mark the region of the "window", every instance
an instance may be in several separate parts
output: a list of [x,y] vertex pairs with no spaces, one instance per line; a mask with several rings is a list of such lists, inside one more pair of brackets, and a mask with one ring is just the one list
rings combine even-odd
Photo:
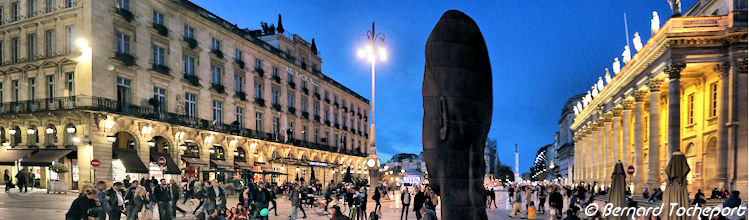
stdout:
[[307,126],[302,126],[302,137],[304,142],[307,142],[308,141]]
[[130,36],[117,31],[116,36],[116,52],[122,54],[129,54],[130,52],[129,48],[130,44],[129,39],[130,41]]
[[156,25],[163,25],[164,15],[156,11],[153,11],[153,24]]
[[242,60],[242,52],[238,49],[240,48],[235,48],[235,60],[240,61]]
[[117,77],[117,97],[118,103],[122,105],[126,105],[130,103],[130,95],[131,93],[130,88],[131,84],[131,80],[119,77]]
[[156,45],[154,45],[152,46],[153,54],[153,64],[156,65],[166,65],[164,64],[165,58],[165,49]]
[[[3,57],[4,59],[3,53],[4,49],[3,46],[3,42],[4,41],[0,40],[0,63],[1,63],[4,61]],[[1,10],[2,10],[1,6],[0,9]]]
[[158,110],[162,111],[166,111],[166,106],[167,108],[166,102],[166,98],[165,89],[163,88],[158,87],[154,87],[154,97],[158,102]]
[[334,136],[335,140],[334,141],[334,145],[337,149],[339,145],[340,144],[338,143],[343,141],[339,140],[339,136],[338,133],[335,133]]
[[18,62],[19,58],[19,41],[17,37],[11,39],[11,57],[13,62]]
[[75,30],[74,26],[66,26],[65,29],[65,49],[68,53],[72,53],[74,48],[74,36]]
[[344,126],[345,128],[346,124],[347,118],[346,114],[341,114],[342,118],[342,126]]
[[329,110],[326,108],[324,111],[325,115],[324,113],[324,117],[325,121],[329,121]]
[[186,115],[194,118],[197,117],[196,108],[196,95],[191,93],[185,93],[185,101],[186,99],[185,107],[185,111]]
[[27,35],[27,58],[30,60],[34,59],[36,56],[36,35],[34,34],[31,34]]
[[263,114],[259,112],[256,112],[255,118],[256,120],[256,130],[259,132],[263,132],[263,125],[262,120]]
[[318,103],[316,101],[313,106],[313,111],[315,116],[319,116],[320,115],[319,112],[319,108],[320,108]]
[[709,95],[710,93],[709,113],[709,117],[713,117],[717,116],[718,98],[718,82],[713,82],[715,83],[710,84],[709,88],[710,90]]
[[329,145],[330,140],[329,139],[329,131],[325,131],[324,134],[325,141],[323,142],[327,145]]
[[279,104],[279,93],[278,89],[274,88],[272,90],[272,104],[276,105]]
[[338,124],[338,115],[337,111],[335,111],[333,112],[334,124]]
[[288,74],[287,75],[287,81],[289,82],[293,82],[294,80],[293,79],[293,75],[294,74],[290,73]]
[[217,85],[222,85],[221,75],[221,71],[220,67],[213,65],[211,65],[212,80],[212,84]]
[[45,0],[46,4],[45,5],[45,9],[46,13],[49,13],[54,11],[55,9],[55,0]]
[[314,142],[317,143],[319,139],[319,129],[314,129]]
[[212,42],[211,46],[212,45],[211,49],[214,50],[221,50],[221,41],[215,38],[212,38]]
[[301,100],[301,111],[306,112],[307,108],[307,100],[303,98]]
[[288,107],[289,107],[293,108],[294,106],[294,96],[290,94],[288,96]]
[[219,124],[223,123],[222,118],[222,107],[223,103],[217,100],[213,100],[212,104],[213,116],[213,122],[217,124]]
[[183,55],[184,68],[185,74],[188,75],[195,75],[195,58],[185,55],[184,57]]
[[274,137],[278,138],[280,135],[280,121],[278,117],[273,117],[272,121],[273,123],[273,133]]
[[324,94],[324,99],[328,99],[329,95],[328,91],[325,91]]
[[307,84],[305,80],[302,80],[301,83],[301,88],[306,89],[307,89]]
[[262,61],[260,59],[256,58],[255,59],[255,69],[262,69]]
[[66,8],[70,8],[74,6],[75,5],[75,1],[73,0],[65,0],[65,6]]
[[75,93],[75,86],[74,75],[71,71],[70,73],[67,73],[67,80],[66,85],[67,83],[67,88],[68,96],[73,96]]
[[13,80],[12,83],[13,95],[12,93],[13,98],[13,102],[18,102],[19,100],[19,84],[18,80]]
[[236,116],[236,120],[241,128],[244,128],[244,117],[243,115],[244,109],[238,106],[237,106],[235,110]]
[[36,78],[29,78],[29,100],[35,100],[36,98]]
[[36,1],[38,0],[27,0],[27,17],[30,18],[34,17],[36,12]]
[[4,9],[5,8],[0,6],[0,25],[4,23],[3,21],[5,20],[1,18],[4,18],[3,14],[4,10]]
[[689,94],[687,97],[687,112],[688,110],[687,117],[687,124],[690,125],[694,123],[694,94]]
[[272,76],[278,76],[278,68],[274,66],[272,69]]
[[55,80],[53,75],[49,75],[51,76],[47,76],[47,87],[48,85],[47,92],[47,98],[54,98],[55,96],[54,97],[55,84]]
[[190,39],[194,39],[194,28],[191,27],[187,25],[184,25],[184,38]]
[[254,84],[255,92],[255,98],[262,98],[262,84],[256,81]]
[[14,22],[19,20],[19,9],[20,11],[19,7],[18,2],[14,2],[12,3],[11,4],[11,22]]
[[288,139],[290,140],[294,139],[294,134],[293,130],[294,126],[292,122],[288,122],[288,130],[284,131],[287,135],[288,133]]
[[237,74],[236,76],[235,74],[235,91],[239,92],[243,92],[244,78],[243,76]]
[[49,57],[54,55],[55,49],[55,33],[54,29],[50,29],[45,31],[45,56]]
[[[4,98],[3,100],[4,95],[3,90],[3,82],[0,82],[0,105],[1,107],[4,102]],[[0,138],[4,138],[5,137],[1,134],[0,133]],[[1,140],[0,140],[0,142],[5,142]],[[2,132],[1,130],[0,132]]]
[[319,87],[318,86],[314,86],[313,88],[313,92],[317,94],[319,89]]

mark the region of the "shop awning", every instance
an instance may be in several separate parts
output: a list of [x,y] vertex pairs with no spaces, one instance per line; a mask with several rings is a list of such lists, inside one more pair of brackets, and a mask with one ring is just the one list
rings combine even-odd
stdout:
[[213,160],[210,160],[212,166],[216,166],[214,167],[218,170],[231,170],[233,167],[234,166],[230,163],[223,160],[217,160],[211,159]]
[[235,167],[238,167],[239,169],[248,170],[253,170],[253,168],[252,164],[245,162],[241,162],[237,161],[233,163],[235,163]]
[[52,162],[61,158],[73,151],[72,149],[42,149],[21,161],[21,166],[48,166],[52,165]]
[[36,150],[34,149],[10,149],[0,153],[0,165],[11,166],[15,165],[15,162],[19,160],[21,158],[30,154]]
[[151,161],[154,162],[158,163],[158,159],[163,156],[166,160],[166,170],[163,171],[163,174],[181,174],[181,172],[179,168],[175,163],[173,159],[166,153],[158,152],[151,152],[150,155]]
[[199,159],[201,158],[185,157],[181,157],[189,166],[198,167],[208,167],[209,164],[204,162]]
[[137,150],[118,148],[113,149],[113,159],[119,159],[122,163],[125,168],[127,173],[146,173],[144,174],[150,173],[148,169],[141,160],[137,154]]

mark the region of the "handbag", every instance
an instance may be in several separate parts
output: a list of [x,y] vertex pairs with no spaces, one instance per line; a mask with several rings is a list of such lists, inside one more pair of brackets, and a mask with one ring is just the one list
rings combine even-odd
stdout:
[[137,212],[138,218],[140,220],[149,220],[153,218],[153,213],[151,209],[148,205],[144,204],[145,208],[144,206],[138,214]]

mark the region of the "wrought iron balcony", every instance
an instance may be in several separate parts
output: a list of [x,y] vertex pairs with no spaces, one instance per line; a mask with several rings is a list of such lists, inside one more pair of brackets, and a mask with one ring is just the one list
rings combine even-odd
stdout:
[[261,98],[255,98],[254,103],[260,106],[265,107],[265,100]]

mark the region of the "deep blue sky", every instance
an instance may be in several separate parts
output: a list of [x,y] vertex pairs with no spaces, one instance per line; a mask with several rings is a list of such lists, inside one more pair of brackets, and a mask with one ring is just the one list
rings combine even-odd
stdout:
[[[659,11],[661,25],[672,15],[667,0],[631,1],[489,1],[485,2],[463,1],[289,1],[195,0],[197,4],[242,28],[259,29],[260,22],[276,23],[278,13],[282,14],[284,28],[289,32],[297,34],[310,41],[314,37],[323,60],[322,72],[367,98],[371,97],[369,64],[356,57],[356,51],[364,42],[360,37],[375,20],[377,31],[385,34],[390,60],[377,65],[376,82],[376,129],[378,154],[384,162],[397,153],[405,152],[418,154],[421,150],[422,102],[421,88],[424,68],[424,45],[435,24],[445,10],[458,9],[472,17],[479,26],[487,43],[493,74],[494,110],[489,138],[497,139],[500,161],[513,167],[514,144],[519,144],[521,172],[529,170],[537,149],[553,142],[553,135],[559,128],[558,121],[564,104],[569,97],[586,91],[622,51],[625,44],[623,13],[627,13],[630,37],[638,30],[645,43],[650,36],[650,21],[652,10]],[[687,11],[697,0],[684,0],[683,11]]]

